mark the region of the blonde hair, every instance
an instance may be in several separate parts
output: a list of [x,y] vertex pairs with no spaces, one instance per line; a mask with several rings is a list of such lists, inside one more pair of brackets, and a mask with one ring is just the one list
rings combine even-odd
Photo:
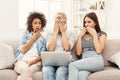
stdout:
[[55,22],[57,20],[61,21],[65,21],[66,22],[67,21],[67,17],[65,13],[61,12],[58,12],[55,16]]

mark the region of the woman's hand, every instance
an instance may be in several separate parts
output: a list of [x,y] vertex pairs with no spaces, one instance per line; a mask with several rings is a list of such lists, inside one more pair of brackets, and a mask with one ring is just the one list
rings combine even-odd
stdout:
[[97,35],[97,33],[95,29],[90,27],[85,28],[87,29],[87,30],[93,37]]
[[29,61],[25,61],[28,65],[29,66],[33,65],[34,63],[35,65],[35,61],[33,60]]
[[54,33],[57,34],[58,34],[59,30],[59,24],[55,22],[54,27]]
[[33,61],[29,61],[27,62],[28,66],[30,66],[34,64]]
[[79,37],[82,37],[86,32],[86,28],[82,28],[84,29],[80,29]]
[[67,24],[66,26],[66,24],[62,24],[61,22],[60,27],[60,31],[62,34],[66,33]]
[[40,36],[40,31],[36,31],[38,32],[34,31],[32,39],[33,38],[35,40],[39,38]]

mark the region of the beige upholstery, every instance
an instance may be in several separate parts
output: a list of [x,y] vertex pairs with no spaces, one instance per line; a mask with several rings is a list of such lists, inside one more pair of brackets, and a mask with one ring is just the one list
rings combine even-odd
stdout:
[[103,53],[103,57],[105,62],[105,66],[109,66],[110,65],[107,60],[109,59],[107,58],[110,58],[114,53],[115,55],[115,53],[120,51],[120,39],[115,39],[117,40],[107,40],[106,46],[104,52]]
[[120,70],[118,68],[108,67],[104,67],[106,68],[102,71],[96,72],[91,74],[88,78],[88,80],[120,80],[120,76],[119,73],[120,75]]
[[[106,46],[104,52],[103,51],[103,56],[105,63],[105,69],[102,71],[96,72],[89,75],[88,80],[120,80],[120,71],[117,67],[113,67],[107,62],[108,58],[114,54],[115,53],[119,51],[120,51],[120,39],[112,39],[110,40],[111,39],[107,40]],[[0,70],[0,80],[16,80],[18,75],[17,73],[12,70],[14,69],[3,69],[5,70]],[[14,54],[15,53],[17,48],[19,44],[19,40],[16,38],[14,39],[8,39],[1,41],[7,44],[12,46],[14,50]],[[33,76],[34,76],[33,79],[36,80],[42,80],[42,71],[38,71],[40,72],[36,72]],[[76,57],[74,53],[75,53],[74,49],[72,52],[74,58],[76,59]]]
[[0,80],[16,80],[17,76],[17,73],[14,71],[10,69],[3,69],[5,70],[0,70]]

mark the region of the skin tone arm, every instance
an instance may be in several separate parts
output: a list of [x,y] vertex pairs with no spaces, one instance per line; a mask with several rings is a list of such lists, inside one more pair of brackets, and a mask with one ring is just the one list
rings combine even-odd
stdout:
[[54,33],[51,39],[48,44],[48,49],[49,51],[53,51],[55,49],[57,37],[58,36],[59,28],[57,23],[55,23],[54,28]]
[[34,42],[40,35],[40,34],[39,30],[38,32],[35,33],[35,31],[32,37],[29,41],[29,42],[26,43],[21,50],[21,54],[22,52],[24,54],[30,47]]
[[97,53],[99,54],[100,52],[101,54],[105,46],[106,40],[107,38],[105,34],[103,35],[98,39],[97,34],[95,29],[90,27],[87,27],[87,31],[93,36],[94,45]]
[[60,24],[60,29],[62,36],[62,43],[65,50],[65,51],[69,51],[71,47],[70,43],[67,37],[66,30],[66,24]]
[[84,34],[85,34],[86,30],[85,28],[84,28],[80,30],[80,34],[78,35],[75,47],[76,53],[79,57],[80,56],[82,52],[82,46],[81,39]]

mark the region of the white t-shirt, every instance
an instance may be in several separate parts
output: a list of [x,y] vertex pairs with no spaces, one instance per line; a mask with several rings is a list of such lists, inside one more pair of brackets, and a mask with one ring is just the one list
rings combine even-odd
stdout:
[[33,43],[32,47],[28,50],[22,58],[22,60],[28,61],[33,60],[37,57],[39,56],[37,52],[36,43]]
[[[63,46],[62,43],[62,35],[58,35],[57,37],[56,46],[54,50],[55,51],[65,51]],[[67,37],[70,43],[71,47],[72,50],[75,40],[75,35],[72,33],[67,32]],[[48,44],[51,39],[51,38],[53,35],[53,33],[48,33],[46,38],[47,42],[47,45],[46,46],[48,50]]]

